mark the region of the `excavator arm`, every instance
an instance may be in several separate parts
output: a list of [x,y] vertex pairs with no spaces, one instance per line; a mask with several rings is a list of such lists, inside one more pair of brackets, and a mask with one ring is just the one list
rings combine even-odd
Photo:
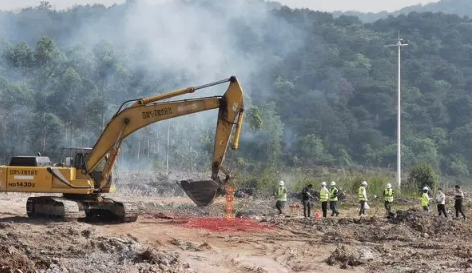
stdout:
[[[106,192],[110,176],[118,155],[122,141],[128,136],[140,129],[156,122],[213,109],[219,109],[214,146],[211,181],[182,181],[180,185],[191,199],[200,206],[210,204],[218,191],[222,188],[229,178],[229,174],[222,166],[233,128],[236,124],[236,129],[232,148],[237,150],[243,119],[243,91],[235,76],[228,79],[196,87],[191,87],[162,94],[152,97],[135,100],[132,105],[123,109],[123,105],[108,123],[86,160],[82,172],[86,174],[99,173],[99,181],[95,180],[96,192]],[[200,89],[220,84],[230,82],[225,94],[219,97],[212,97],[162,102],[162,100],[193,92]],[[226,179],[222,182],[218,176],[221,169],[226,175]],[[104,164],[99,164],[104,160]]]

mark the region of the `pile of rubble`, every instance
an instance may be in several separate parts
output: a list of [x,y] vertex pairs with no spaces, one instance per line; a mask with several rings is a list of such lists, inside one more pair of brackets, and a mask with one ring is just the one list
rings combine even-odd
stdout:
[[83,224],[57,223],[42,224],[37,226],[33,223],[4,223],[0,224],[0,237],[2,241],[0,248],[0,272],[43,272],[47,273],[66,272],[169,272],[177,273],[193,272],[186,263],[181,262],[178,254],[152,248],[141,244],[131,237],[107,237],[97,236],[93,228],[84,228]]
[[406,210],[398,210],[395,218],[390,219],[389,222],[393,224],[402,224],[406,225],[413,230],[424,234],[439,236],[455,234],[464,228],[459,222],[451,220],[453,218],[438,217],[430,214],[415,208]]

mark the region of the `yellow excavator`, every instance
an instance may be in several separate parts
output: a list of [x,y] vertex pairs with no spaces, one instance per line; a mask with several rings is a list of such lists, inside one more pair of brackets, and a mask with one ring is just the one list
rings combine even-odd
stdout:
[[[233,76],[227,79],[195,87],[190,87],[169,92],[150,97],[125,101],[111,119],[92,148],[63,148],[61,163],[52,164],[48,156],[18,156],[12,157],[8,166],[0,166],[0,192],[54,193],[58,195],[28,197],[26,206],[27,216],[32,217],[53,217],[65,220],[90,219],[102,219],[123,222],[135,222],[139,213],[137,207],[133,202],[126,202],[106,197],[102,194],[114,192],[112,174],[122,142],[127,136],[148,125],[164,120],[213,109],[219,109],[213,153],[211,180],[196,181],[186,180],[178,183],[189,197],[199,206],[206,206],[212,203],[218,194],[222,192],[230,177],[229,172],[222,165],[234,126],[236,127],[232,148],[237,150],[243,121],[243,91],[236,77]],[[227,82],[229,86],[223,96],[208,97],[171,101],[162,101]],[[220,171],[225,175],[221,178]]]

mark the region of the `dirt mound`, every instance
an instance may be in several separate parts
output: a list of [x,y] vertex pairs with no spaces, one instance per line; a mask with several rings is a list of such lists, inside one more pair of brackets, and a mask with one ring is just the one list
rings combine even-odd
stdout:
[[99,237],[94,240],[89,242],[88,246],[92,248],[97,248],[103,252],[108,253],[115,253],[120,252],[123,257],[129,257],[133,256],[134,252],[139,248],[139,245],[133,240],[129,238],[119,238],[113,237],[109,238],[105,237]]
[[170,243],[176,246],[177,246],[183,250],[198,251],[209,250],[212,248],[206,243],[198,244],[191,242],[186,241],[179,239],[173,238],[174,239],[170,240]]
[[358,266],[367,264],[369,262],[374,260],[378,254],[374,249],[368,247],[354,246],[350,246],[342,244],[343,245],[338,245],[334,252],[330,255],[326,261],[327,264],[332,265],[339,263],[341,268],[345,269],[349,266]]
[[453,221],[449,218],[441,217],[424,212],[417,209],[410,209],[403,211],[401,210],[397,211],[395,218],[389,219],[389,222],[393,224],[404,224],[406,225],[415,231],[423,233],[430,235],[446,235],[463,229],[463,226],[458,222]]
[[140,272],[195,272],[189,268],[189,264],[185,263],[184,265],[180,260],[178,254],[174,253],[170,253],[163,251],[158,251],[154,249],[147,249],[143,251],[138,253],[137,252],[132,261],[140,267]]
[[177,254],[151,248],[138,242],[134,238],[126,236],[122,237],[109,237],[96,234],[95,228],[82,223],[42,222],[19,217],[10,219],[11,222],[0,222],[0,239],[2,243],[0,247],[0,272],[49,272],[67,272],[71,273],[78,272],[173,272],[177,273],[192,272],[187,264],[183,263]]
[[32,261],[25,255],[19,252],[15,247],[11,246],[9,247],[5,245],[0,247],[0,272],[19,272],[18,270],[25,273],[28,272],[35,272],[36,268],[44,268],[48,266],[45,264],[37,265]]

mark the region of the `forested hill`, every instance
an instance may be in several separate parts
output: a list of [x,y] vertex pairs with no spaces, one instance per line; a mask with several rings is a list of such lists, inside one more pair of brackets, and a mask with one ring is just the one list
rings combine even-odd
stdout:
[[[469,174],[472,164],[472,21],[458,16],[432,13],[412,13],[364,24],[354,17],[343,16],[335,19],[331,14],[306,10],[274,9],[263,2],[247,1],[188,1],[150,7],[132,1],[107,8],[101,6],[79,6],[67,11],[54,11],[46,4],[17,13],[2,13],[0,26],[2,39],[0,70],[0,154],[4,162],[12,155],[40,152],[56,157],[61,146],[92,146],[109,118],[123,101],[171,89],[206,83],[233,75],[238,76],[246,92],[246,121],[239,152],[228,157],[228,162],[239,168],[274,168],[300,166],[316,166],[347,167],[351,166],[396,167],[396,49],[383,47],[394,42],[398,29],[411,45],[403,49],[403,160],[405,169],[419,162],[429,162],[444,174],[460,176]],[[168,147],[170,168],[194,170],[209,166],[216,114],[208,113],[157,124],[134,134],[125,144],[121,159],[131,164],[151,163],[154,168],[165,167],[165,156]],[[224,92],[215,88],[199,94],[205,95]],[[171,138],[167,146],[167,129]]]
[[366,22],[372,22],[390,16],[396,16],[413,12],[440,12],[448,14],[454,14],[458,15],[462,17],[465,16],[472,17],[472,1],[468,0],[441,0],[441,1],[424,5],[419,4],[403,8],[399,10],[392,12],[379,12],[375,13],[371,12],[367,13],[353,11],[343,12],[334,12],[333,14],[336,16],[345,15],[350,16],[354,16],[358,17],[361,21]]

